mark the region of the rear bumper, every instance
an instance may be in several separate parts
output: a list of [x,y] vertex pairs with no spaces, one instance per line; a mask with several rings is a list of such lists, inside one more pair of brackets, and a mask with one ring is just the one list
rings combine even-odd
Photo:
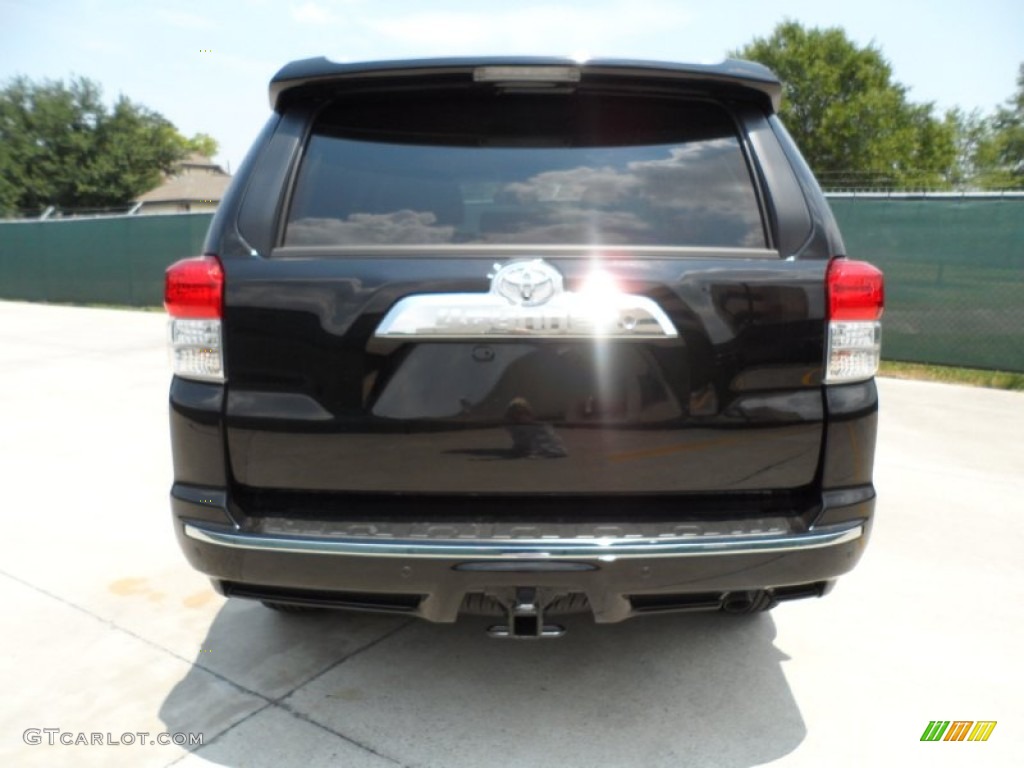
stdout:
[[868,539],[874,496],[846,509],[842,521],[791,532],[643,537],[638,535],[562,538],[388,538],[332,534],[300,535],[244,529],[207,519],[190,518],[180,504],[176,508],[176,528],[181,546],[192,565],[210,576],[225,594],[290,602],[406,613],[439,622],[454,622],[472,596],[499,597],[516,588],[531,587],[551,596],[582,596],[598,623],[617,622],[639,613],[718,606],[729,594],[747,590],[777,591],[779,597],[821,594],[834,579],[856,566]]

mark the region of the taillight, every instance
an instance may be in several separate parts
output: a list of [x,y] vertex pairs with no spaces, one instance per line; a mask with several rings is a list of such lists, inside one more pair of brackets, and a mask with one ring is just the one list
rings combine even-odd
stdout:
[[223,366],[221,320],[223,307],[223,269],[216,256],[207,255],[175,262],[165,272],[164,305],[169,315],[169,337],[171,360],[174,373],[183,377],[202,380],[224,382]]
[[884,278],[881,271],[869,263],[841,258],[832,261],[827,270],[828,326],[828,345],[825,378],[825,383],[842,383],[868,379],[875,375],[879,367],[881,342],[881,319],[884,309]]

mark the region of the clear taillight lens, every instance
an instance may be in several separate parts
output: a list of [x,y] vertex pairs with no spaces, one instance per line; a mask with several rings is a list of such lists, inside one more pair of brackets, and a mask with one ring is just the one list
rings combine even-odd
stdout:
[[169,315],[169,343],[172,368],[175,374],[186,378],[220,382],[224,382],[221,320],[223,308],[223,270],[218,258],[208,255],[179,261],[166,269],[164,303]]
[[827,274],[827,290],[829,318],[825,382],[830,384],[866,380],[875,375],[880,364],[881,334],[881,319],[884,309],[884,280],[882,272],[869,263],[836,258],[830,263]]

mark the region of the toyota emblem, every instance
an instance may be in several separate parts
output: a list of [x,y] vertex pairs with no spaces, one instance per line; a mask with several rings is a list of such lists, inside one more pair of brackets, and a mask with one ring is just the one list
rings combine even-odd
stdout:
[[499,295],[514,304],[526,307],[542,305],[563,291],[563,277],[557,270],[540,259],[513,262],[503,266],[496,265],[492,278],[491,293]]

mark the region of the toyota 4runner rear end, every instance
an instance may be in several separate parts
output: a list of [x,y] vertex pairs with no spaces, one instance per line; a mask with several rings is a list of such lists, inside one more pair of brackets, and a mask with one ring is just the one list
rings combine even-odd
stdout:
[[871,527],[882,279],[875,267],[849,259],[819,186],[775,115],[781,86],[768,69],[738,60],[715,66],[550,59],[453,59],[342,65],[319,59],[288,64],[271,82],[272,114],[213,219],[203,255],[170,266],[165,287],[175,374],[169,391],[174,480],[171,497],[176,532],[187,558],[225,595],[263,600],[272,607],[333,607],[406,613],[445,623],[464,613],[498,613],[493,635],[533,638],[561,633],[549,616],[588,610],[598,622],[615,622],[638,614],[703,609],[747,613],[790,599],[821,595],[859,560]]

